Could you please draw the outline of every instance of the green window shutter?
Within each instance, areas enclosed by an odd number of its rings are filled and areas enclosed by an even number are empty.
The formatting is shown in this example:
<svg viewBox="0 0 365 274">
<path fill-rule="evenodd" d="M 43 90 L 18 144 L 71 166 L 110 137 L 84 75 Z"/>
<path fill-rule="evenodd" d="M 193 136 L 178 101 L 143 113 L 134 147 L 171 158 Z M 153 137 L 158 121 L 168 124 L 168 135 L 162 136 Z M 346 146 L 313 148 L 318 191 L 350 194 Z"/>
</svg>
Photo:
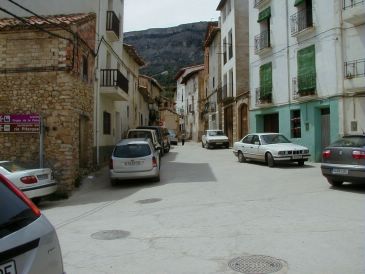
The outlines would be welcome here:
<svg viewBox="0 0 365 274">
<path fill-rule="evenodd" d="M 313 45 L 306 48 L 299 50 L 297 54 L 298 74 L 298 88 L 299 92 L 303 91 L 314 90 L 316 87 L 316 78 L 315 55 L 315 46 Z"/>
<path fill-rule="evenodd" d="M 270 18 L 271 14 L 271 7 L 269 7 L 259 13 L 259 16 L 257 22 L 259 23 L 264 20 Z"/>
<path fill-rule="evenodd" d="M 306 1 L 304 0 L 295 0 L 294 6 L 296 7 L 300 5 Z"/>
<path fill-rule="evenodd" d="M 272 93 L 272 62 L 265 64 L 260 67 L 260 80 L 261 96 L 264 96 Z"/>
</svg>

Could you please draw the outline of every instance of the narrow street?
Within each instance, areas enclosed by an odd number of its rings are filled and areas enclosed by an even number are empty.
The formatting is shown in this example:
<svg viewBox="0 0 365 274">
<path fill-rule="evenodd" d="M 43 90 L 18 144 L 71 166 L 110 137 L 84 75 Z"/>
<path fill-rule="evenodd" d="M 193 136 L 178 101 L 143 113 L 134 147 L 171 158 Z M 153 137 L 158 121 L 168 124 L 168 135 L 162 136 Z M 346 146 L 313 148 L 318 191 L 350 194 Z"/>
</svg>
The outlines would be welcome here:
<svg viewBox="0 0 365 274">
<path fill-rule="evenodd" d="M 272 168 L 256 163 L 239 163 L 230 149 L 204 150 L 199 143 L 187 142 L 183 147 L 180 143 L 162 158 L 161 182 L 125 182 L 116 187 L 110 187 L 107 167 L 86 178 L 80 187 L 69 200 L 45 202 L 40 205 L 43 212 L 55 226 L 60 240 L 66 273 L 71 274 L 109 273 L 118 274 L 170 274 L 239 273 L 229 266 L 230 261 L 238 257 L 253 255 L 269 256 L 278 259 L 281 265 L 277 271 L 261 273 L 327 274 L 365 274 L 365 204 L 365 187 L 347 185 L 339 189 L 332 188 L 321 175 L 319 163 L 308 163 L 303 167 L 288 165 Z"/>
</svg>

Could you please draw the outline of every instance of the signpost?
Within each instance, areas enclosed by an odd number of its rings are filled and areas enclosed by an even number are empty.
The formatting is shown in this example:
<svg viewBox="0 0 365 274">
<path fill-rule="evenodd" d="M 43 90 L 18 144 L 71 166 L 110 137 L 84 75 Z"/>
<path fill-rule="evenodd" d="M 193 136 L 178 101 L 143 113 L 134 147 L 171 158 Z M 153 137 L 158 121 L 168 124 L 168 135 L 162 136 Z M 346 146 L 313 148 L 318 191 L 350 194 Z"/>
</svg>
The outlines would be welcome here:
<svg viewBox="0 0 365 274">
<path fill-rule="evenodd" d="M 14 134 L 18 133 L 31 134 L 40 134 L 40 145 L 39 149 L 40 159 L 40 167 L 43 168 L 43 157 L 44 135 L 41 115 L 37 114 L 0 114 L 0 134 L 7 134 L 11 133 Z"/>
</svg>

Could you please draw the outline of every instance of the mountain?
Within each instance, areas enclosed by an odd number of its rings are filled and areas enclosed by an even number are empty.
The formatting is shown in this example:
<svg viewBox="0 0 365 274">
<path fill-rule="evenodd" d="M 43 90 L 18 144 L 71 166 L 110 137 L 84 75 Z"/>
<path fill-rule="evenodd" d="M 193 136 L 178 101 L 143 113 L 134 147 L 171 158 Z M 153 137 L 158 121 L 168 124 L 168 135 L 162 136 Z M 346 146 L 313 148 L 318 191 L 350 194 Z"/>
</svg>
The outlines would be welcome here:
<svg viewBox="0 0 365 274">
<path fill-rule="evenodd" d="M 146 66 L 141 69 L 140 73 L 151 76 L 153 75 L 159 81 L 162 86 L 171 91 L 176 87 L 175 75 L 181 68 L 204 63 L 204 43 L 205 35 L 209 22 L 199 22 L 195 23 L 191 23 L 169 28 L 158 28 L 124 33 L 124 42 L 134 46 L 139 54 L 146 63 Z M 155 75 L 166 70 L 170 73 L 166 75 Z M 168 96 L 170 94 L 164 94 Z"/>
</svg>

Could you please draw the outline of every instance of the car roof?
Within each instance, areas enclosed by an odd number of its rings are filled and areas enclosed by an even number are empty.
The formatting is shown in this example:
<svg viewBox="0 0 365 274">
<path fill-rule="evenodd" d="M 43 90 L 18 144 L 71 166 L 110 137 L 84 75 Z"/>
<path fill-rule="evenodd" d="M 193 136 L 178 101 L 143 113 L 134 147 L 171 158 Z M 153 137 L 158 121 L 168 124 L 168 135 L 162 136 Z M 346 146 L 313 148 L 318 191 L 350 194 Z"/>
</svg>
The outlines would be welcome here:
<svg viewBox="0 0 365 274">
<path fill-rule="evenodd" d="M 134 144 L 146 144 L 146 143 L 150 144 L 150 142 L 149 138 L 131 138 L 129 139 L 124 139 L 117 143 L 117 146 L 123 145 Z"/>
<path fill-rule="evenodd" d="M 139 128 L 135 129 L 129 129 L 128 132 L 131 131 L 139 131 L 144 132 L 142 131 L 147 132 L 145 131 L 150 132 L 155 132 L 155 130 L 153 129 L 142 128 Z"/>
</svg>

